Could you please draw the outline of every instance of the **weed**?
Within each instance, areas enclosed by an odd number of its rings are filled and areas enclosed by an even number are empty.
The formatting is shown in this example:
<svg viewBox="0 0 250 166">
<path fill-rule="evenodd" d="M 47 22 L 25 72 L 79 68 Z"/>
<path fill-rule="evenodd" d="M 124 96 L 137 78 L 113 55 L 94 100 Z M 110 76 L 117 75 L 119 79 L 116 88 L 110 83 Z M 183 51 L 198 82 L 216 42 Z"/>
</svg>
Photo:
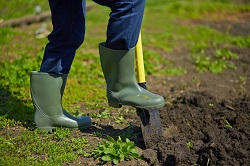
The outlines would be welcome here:
<svg viewBox="0 0 250 166">
<path fill-rule="evenodd" d="M 231 39 L 231 43 L 240 47 L 250 47 L 250 37 L 245 37 L 237 36 L 239 37 L 235 37 Z"/>
<path fill-rule="evenodd" d="M 121 114 L 120 116 L 116 117 L 115 118 L 115 122 L 118 123 L 123 123 L 125 119 L 124 118 Z"/>
<path fill-rule="evenodd" d="M 247 78 L 243 76 L 239 76 L 239 82 L 244 85 L 245 83 L 246 85 L 246 82 Z"/>
<path fill-rule="evenodd" d="M 233 126 L 226 120 L 225 121 L 224 119 L 225 127 L 229 128 L 233 128 Z"/>
<path fill-rule="evenodd" d="M 63 128 L 59 128 L 52 134 L 54 134 L 53 137 L 54 140 L 62 140 L 69 137 L 71 134 L 70 130 L 66 128 L 65 129 Z"/>
<path fill-rule="evenodd" d="M 13 37 L 15 33 L 15 31 L 11 28 L 7 27 L 5 28 L 0 28 L 0 44 L 5 44 L 9 42 Z"/>
<path fill-rule="evenodd" d="M 93 136 L 101 138 L 103 138 L 103 134 L 100 132 L 95 132 L 94 131 Z"/>
<path fill-rule="evenodd" d="M 216 74 L 222 73 L 225 69 L 237 69 L 233 62 L 230 61 L 230 60 L 239 58 L 238 57 L 238 56 L 227 49 L 218 49 L 217 51 L 216 49 L 213 59 L 203 54 L 206 54 L 203 52 L 201 52 L 201 55 L 195 55 L 193 56 L 194 60 L 194 63 L 197 70 L 198 71 L 200 72 L 209 71 Z"/>
<path fill-rule="evenodd" d="M 93 151 L 93 156 L 105 162 L 111 161 L 115 164 L 117 164 L 121 161 L 128 160 L 132 158 L 138 159 L 141 157 L 138 155 L 138 151 L 135 146 L 134 143 L 127 138 L 126 138 L 125 142 L 123 141 L 122 141 L 121 137 L 117 137 L 119 138 L 116 140 L 109 136 L 107 137 L 108 141 L 103 142 L 105 143 L 100 143 L 97 148 Z"/>
<path fill-rule="evenodd" d="M 104 110 L 106 111 L 103 111 L 99 113 L 92 113 L 91 116 L 93 118 L 97 118 L 106 119 L 111 117 L 111 115 L 109 111 L 108 110 Z"/>
<path fill-rule="evenodd" d="M 208 68 L 211 72 L 217 74 L 221 73 L 226 69 L 234 69 L 234 70 L 238 68 L 231 62 L 222 60 L 214 60 L 216 61 L 211 62 L 210 66 Z"/>
<path fill-rule="evenodd" d="M 194 63 L 197 70 L 198 71 L 200 72 L 207 71 L 209 67 L 211 62 L 210 63 L 210 58 L 206 56 L 202 55 L 197 55 L 199 56 L 193 56 L 194 58 Z"/>
<path fill-rule="evenodd" d="M 86 139 L 81 137 L 82 138 L 72 138 L 71 141 L 72 142 L 71 146 L 73 151 L 74 151 L 79 155 L 84 155 L 82 156 L 86 157 L 90 156 L 90 152 L 87 150 L 83 150 L 83 146 L 84 147 L 89 145 L 87 140 Z"/>
<path fill-rule="evenodd" d="M 194 145 L 195 144 L 191 141 L 190 141 L 186 143 L 186 145 L 188 148 L 192 148 Z"/>
<path fill-rule="evenodd" d="M 215 105 L 213 103 L 209 103 L 209 106 L 212 107 Z"/>
<path fill-rule="evenodd" d="M 222 60 L 225 60 L 238 59 L 238 56 L 230 51 L 230 50 L 223 48 L 221 49 L 217 49 L 215 52 L 215 57 Z"/>
<path fill-rule="evenodd" d="M 20 125 L 20 122 L 13 120 L 15 119 L 10 119 L 6 118 L 6 114 L 5 116 L 0 116 L 0 128 L 6 128 L 12 126 Z"/>
</svg>

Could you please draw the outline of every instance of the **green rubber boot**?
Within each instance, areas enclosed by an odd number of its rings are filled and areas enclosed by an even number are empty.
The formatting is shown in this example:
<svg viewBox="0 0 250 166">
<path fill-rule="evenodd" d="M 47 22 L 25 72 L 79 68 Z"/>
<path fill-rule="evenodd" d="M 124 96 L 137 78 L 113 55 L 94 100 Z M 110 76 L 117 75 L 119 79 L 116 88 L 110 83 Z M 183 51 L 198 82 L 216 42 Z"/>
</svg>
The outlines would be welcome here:
<svg viewBox="0 0 250 166">
<path fill-rule="evenodd" d="M 64 92 L 65 84 L 66 86 L 67 74 L 63 75 L 49 74 L 48 73 L 32 71 L 31 74 L 31 89 L 30 89 L 35 112 L 34 120 L 36 125 L 39 129 L 51 132 L 54 128 L 58 127 L 75 128 L 83 129 L 91 126 L 91 121 L 90 117 L 86 116 L 79 117 L 75 117 L 68 113 L 62 106 L 62 97 Z"/>
<path fill-rule="evenodd" d="M 150 92 L 139 86 L 136 80 L 135 75 L 134 67 L 135 55 L 135 48 L 128 50 L 113 50 L 105 47 L 103 43 L 99 44 L 99 48 L 101 63 L 106 82 L 107 86 L 107 96 L 109 105 L 114 107 L 119 108 L 123 105 L 126 105 L 144 109 L 159 108 L 164 106 L 164 98 L 161 96 Z"/>
</svg>

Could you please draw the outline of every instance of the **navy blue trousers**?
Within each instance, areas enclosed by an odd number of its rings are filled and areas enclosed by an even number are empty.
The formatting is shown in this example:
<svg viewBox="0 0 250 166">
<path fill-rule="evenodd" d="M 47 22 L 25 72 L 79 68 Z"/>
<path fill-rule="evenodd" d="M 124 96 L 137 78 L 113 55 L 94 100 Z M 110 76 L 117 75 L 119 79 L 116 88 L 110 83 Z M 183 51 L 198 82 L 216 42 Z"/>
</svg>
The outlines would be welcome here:
<svg viewBox="0 0 250 166">
<path fill-rule="evenodd" d="M 53 30 L 48 37 L 49 41 L 46 46 L 42 63 L 40 70 L 42 72 L 61 74 L 65 74 L 69 73 L 71 65 L 73 61 L 76 51 L 83 42 L 85 34 L 85 0 L 49 0 L 50 10 L 51 8 L 52 18 Z M 144 10 L 145 4 L 145 0 L 92 0 L 101 5 L 109 7 L 111 10 L 109 21 L 107 29 L 105 46 L 112 49 L 119 50 L 128 50 L 132 48 L 136 45 L 138 38 L 141 26 Z"/>
</svg>

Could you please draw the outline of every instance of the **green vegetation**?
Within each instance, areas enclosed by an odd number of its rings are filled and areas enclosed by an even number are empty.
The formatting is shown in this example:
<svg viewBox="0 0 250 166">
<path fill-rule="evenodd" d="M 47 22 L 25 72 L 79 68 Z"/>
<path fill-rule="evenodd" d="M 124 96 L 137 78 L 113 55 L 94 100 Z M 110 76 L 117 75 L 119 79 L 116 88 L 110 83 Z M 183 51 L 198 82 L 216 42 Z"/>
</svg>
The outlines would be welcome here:
<svg viewBox="0 0 250 166">
<path fill-rule="evenodd" d="M 233 126 L 226 120 L 225 121 L 224 119 L 225 127 L 229 128 L 233 128 Z"/>
<path fill-rule="evenodd" d="M 93 136 L 101 138 L 103 138 L 103 134 L 100 132 L 95 132 L 94 131 Z"/>
<path fill-rule="evenodd" d="M 1 38 L 0 39 L 0 44 L 7 44 L 12 38 L 15 34 L 15 31 L 11 28 L 7 28 L 9 27 L 5 28 L 7 27 L 3 28 L 1 28 L 0 33 Z"/>
<path fill-rule="evenodd" d="M 204 52 L 200 55 L 193 55 L 195 67 L 196 67 L 197 71 L 201 72 L 204 71 L 210 71 L 213 73 L 217 74 L 221 73 L 226 69 L 237 69 L 233 62 L 230 61 L 233 59 L 237 59 L 238 57 L 238 56 L 227 49 L 218 49 L 217 51 L 216 49 L 213 59 L 208 56 L 205 55 Z"/>
<path fill-rule="evenodd" d="M 195 144 L 191 141 L 190 141 L 186 143 L 186 145 L 188 148 L 192 148 L 194 145 Z"/>
<path fill-rule="evenodd" d="M 52 133 L 54 134 L 53 139 L 56 140 L 62 140 L 68 138 L 70 135 L 71 134 L 69 129 L 67 129 L 61 128 L 63 129 L 58 129 L 54 132 Z"/>
<path fill-rule="evenodd" d="M 104 110 L 106 111 L 102 111 L 101 113 L 93 113 L 92 112 L 91 117 L 95 118 L 99 118 L 106 119 L 111 117 L 111 115 L 108 110 Z"/>
<path fill-rule="evenodd" d="M 17 0 L 15 1 L 0 1 L 0 19 L 7 19 L 21 17 L 30 14 L 35 14 L 35 6 L 38 5 L 40 6 L 43 11 L 48 10 L 48 5 L 47 1 L 32 0 L 28 1 L 22 0 Z M 18 9 L 20 10 L 17 10 Z"/>
<path fill-rule="evenodd" d="M 134 143 L 127 138 L 125 141 L 122 141 L 121 137 L 117 137 L 119 138 L 116 140 L 109 136 L 108 137 L 108 141 L 103 142 L 105 143 L 100 143 L 97 148 L 93 151 L 93 154 L 95 158 L 99 158 L 103 161 L 106 162 L 111 161 L 115 164 L 117 164 L 121 161 L 128 160 L 132 158 L 140 159 L 139 158 L 141 157 L 138 155 L 138 151 L 135 146 Z"/>
<path fill-rule="evenodd" d="M 61 165 L 65 162 L 71 162 L 75 160 L 80 155 L 88 155 L 87 150 L 84 150 L 84 147 L 87 146 L 87 139 L 79 137 L 81 138 L 64 139 L 64 141 L 58 140 L 54 141 L 53 139 L 55 135 L 49 135 L 46 133 L 39 132 L 37 130 L 33 131 L 21 131 L 17 134 L 13 131 L 5 136 L 0 136 L 0 155 L 1 153 L 0 161 L 1 165 Z"/>
</svg>

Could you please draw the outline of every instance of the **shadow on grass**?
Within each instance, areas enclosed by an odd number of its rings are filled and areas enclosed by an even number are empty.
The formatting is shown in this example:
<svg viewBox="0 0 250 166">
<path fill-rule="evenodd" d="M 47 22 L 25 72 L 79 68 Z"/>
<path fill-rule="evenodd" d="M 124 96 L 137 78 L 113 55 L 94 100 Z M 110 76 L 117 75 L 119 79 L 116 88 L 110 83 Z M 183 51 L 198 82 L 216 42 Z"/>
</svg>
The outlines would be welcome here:
<svg viewBox="0 0 250 166">
<path fill-rule="evenodd" d="M 0 86 L 0 113 L 2 124 L 1 127 L 3 127 L 2 125 L 10 125 L 20 124 L 24 127 L 30 130 L 34 130 L 35 126 L 33 122 L 34 111 L 33 110 L 33 106 L 27 106 L 29 101 L 25 100 L 19 99 L 14 95 L 16 94 L 11 94 L 6 88 L 1 85 Z"/>
<path fill-rule="evenodd" d="M 116 137 L 120 136 L 124 138 L 128 138 L 133 141 L 134 141 L 136 146 L 142 149 L 145 149 L 145 147 L 141 131 L 141 128 L 137 126 L 133 125 L 129 125 L 128 127 L 121 129 L 116 129 L 112 126 L 108 125 L 104 125 L 95 123 L 94 122 L 92 127 L 88 129 L 82 130 L 82 132 L 87 133 L 93 134 L 95 133 L 99 133 L 101 134 L 103 138 L 107 139 L 106 136 Z"/>
</svg>

